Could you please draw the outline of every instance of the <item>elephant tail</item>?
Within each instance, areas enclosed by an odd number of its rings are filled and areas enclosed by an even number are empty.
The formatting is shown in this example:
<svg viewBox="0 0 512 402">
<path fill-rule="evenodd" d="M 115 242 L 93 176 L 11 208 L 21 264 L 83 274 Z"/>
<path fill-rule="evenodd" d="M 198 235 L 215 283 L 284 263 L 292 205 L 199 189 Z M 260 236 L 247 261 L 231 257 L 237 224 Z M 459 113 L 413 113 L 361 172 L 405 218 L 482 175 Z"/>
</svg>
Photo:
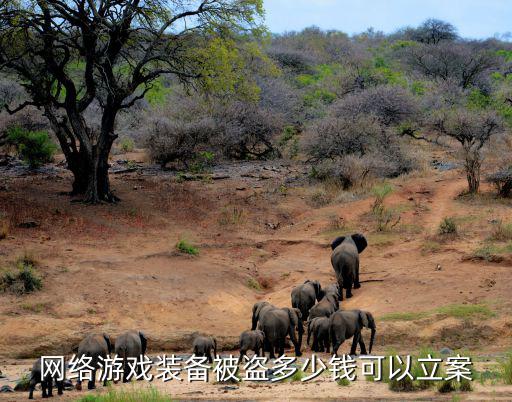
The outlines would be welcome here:
<svg viewBox="0 0 512 402">
<path fill-rule="evenodd" d="M 307 342 L 308 347 L 310 344 L 311 333 L 312 329 L 311 330 L 312 320 L 310 320 L 309 322 L 308 320 L 308 324 L 307 329 L 308 329 Z"/>
</svg>

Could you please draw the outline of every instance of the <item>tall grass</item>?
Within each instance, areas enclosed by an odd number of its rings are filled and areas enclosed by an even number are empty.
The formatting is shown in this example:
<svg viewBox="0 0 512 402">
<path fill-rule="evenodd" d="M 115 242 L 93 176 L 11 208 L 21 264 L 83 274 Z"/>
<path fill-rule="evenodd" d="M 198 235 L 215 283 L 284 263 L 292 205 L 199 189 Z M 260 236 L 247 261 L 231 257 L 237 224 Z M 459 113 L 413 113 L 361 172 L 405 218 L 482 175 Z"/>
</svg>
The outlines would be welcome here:
<svg viewBox="0 0 512 402">
<path fill-rule="evenodd" d="M 155 388 L 152 387 L 147 389 L 117 390 L 109 389 L 108 393 L 88 395 L 78 399 L 78 402 L 142 402 L 140 401 L 149 402 L 173 402 L 170 397 L 163 394 Z"/>
<path fill-rule="evenodd" d="M 502 377 L 504 383 L 508 385 L 512 385 L 512 352 L 509 352 L 506 357 L 504 361 L 500 363 L 500 369 Z"/>
</svg>

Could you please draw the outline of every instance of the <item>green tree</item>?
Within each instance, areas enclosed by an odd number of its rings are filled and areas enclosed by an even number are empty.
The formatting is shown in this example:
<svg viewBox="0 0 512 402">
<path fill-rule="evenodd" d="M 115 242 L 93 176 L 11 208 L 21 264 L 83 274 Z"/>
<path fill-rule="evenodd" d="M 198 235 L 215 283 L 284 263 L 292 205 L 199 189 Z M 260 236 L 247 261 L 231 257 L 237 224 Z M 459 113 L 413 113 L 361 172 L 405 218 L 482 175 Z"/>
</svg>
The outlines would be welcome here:
<svg viewBox="0 0 512 402">
<path fill-rule="evenodd" d="M 240 37 L 248 38 L 262 34 L 263 5 L 261 0 L 126 0 L 42 0 L 24 1 L 0 0 L 0 69 L 15 76 L 26 90 L 27 98 L 16 105 L 3 105 L 11 115 L 31 105 L 40 108 L 48 119 L 74 176 L 73 194 L 84 194 L 85 201 L 92 203 L 118 201 L 111 191 L 108 174 L 108 158 L 113 142 L 117 137 L 115 126 L 118 113 L 132 106 L 149 92 L 162 75 L 174 75 L 183 84 L 219 91 L 234 91 L 247 86 L 243 72 L 246 51 L 255 51 L 256 46 L 238 45 Z M 97 109 L 99 128 L 87 121 L 85 112 Z"/>
</svg>

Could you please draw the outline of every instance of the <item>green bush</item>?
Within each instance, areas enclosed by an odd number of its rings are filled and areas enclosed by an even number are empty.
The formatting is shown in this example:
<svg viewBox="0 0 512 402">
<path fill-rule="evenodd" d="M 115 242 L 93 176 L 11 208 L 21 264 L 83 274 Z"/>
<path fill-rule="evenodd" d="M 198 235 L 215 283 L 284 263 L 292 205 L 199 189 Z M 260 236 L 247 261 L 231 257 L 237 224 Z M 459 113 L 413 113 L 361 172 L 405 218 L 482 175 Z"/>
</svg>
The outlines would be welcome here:
<svg viewBox="0 0 512 402">
<path fill-rule="evenodd" d="M 141 401 L 150 402 L 171 402 L 172 400 L 170 397 L 163 394 L 155 388 L 152 387 L 148 389 L 119 390 L 109 389 L 108 392 L 101 394 L 91 394 L 78 399 L 78 402 L 137 402 Z"/>
<path fill-rule="evenodd" d="M 512 385 L 512 352 L 511 352 L 507 354 L 506 359 L 502 362 L 500 364 L 502 378 L 504 383 L 508 385 Z"/>
<path fill-rule="evenodd" d="M 125 152 L 132 152 L 135 148 L 135 144 L 133 139 L 128 137 L 126 137 L 121 139 L 119 145 L 122 151 Z"/>
<path fill-rule="evenodd" d="M 33 264 L 23 259 L 18 260 L 14 269 L 5 270 L 0 277 L 0 290 L 7 291 L 20 295 L 42 289 L 42 281 L 37 273 Z"/>
<path fill-rule="evenodd" d="M 54 155 L 57 150 L 57 146 L 52 142 L 47 132 L 43 131 L 31 131 L 18 127 L 13 127 L 8 130 L 7 139 L 8 143 L 15 147 L 19 156 L 32 168 L 36 168 L 44 164 L 52 161 Z"/>
<path fill-rule="evenodd" d="M 453 383 L 453 380 L 444 380 L 440 382 L 439 381 L 437 389 L 441 393 L 449 393 L 455 391 L 456 388 L 455 387 Z"/>
<path fill-rule="evenodd" d="M 445 217 L 440 224 L 438 232 L 440 235 L 455 234 L 457 233 L 457 226 L 454 218 L 450 217 Z"/>
<path fill-rule="evenodd" d="M 199 252 L 198 248 L 192 245 L 185 240 L 181 238 L 176 245 L 176 249 L 180 252 L 191 255 L 195 256 L 199 254 Z"/>
</svg>

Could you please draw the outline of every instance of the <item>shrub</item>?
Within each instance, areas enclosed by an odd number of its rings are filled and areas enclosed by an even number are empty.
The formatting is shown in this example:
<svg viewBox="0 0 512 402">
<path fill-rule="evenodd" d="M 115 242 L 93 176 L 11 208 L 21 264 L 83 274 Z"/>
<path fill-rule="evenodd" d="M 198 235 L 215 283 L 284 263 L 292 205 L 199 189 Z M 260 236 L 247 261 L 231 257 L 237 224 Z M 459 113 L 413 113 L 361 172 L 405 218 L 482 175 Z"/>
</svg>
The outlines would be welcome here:
<svg viewBox="0 0 512 402">
<path fill-rule="evenodd" d="M 337 383 L 340 386 L 347 387 L 345 386 L 350 386 L 351 382 L 346 378 L 342 378 L 338 380 Z"/>
<path fill-rule="evenodd" d="M 512 192 L 512 167 L 508 167 L 508 168 L 500 170 L 491 174 L 487 176 L 486 181 L 493 184 L 495 187 L 499 196 L 504 197 L 510 197 Z"/>
<path fill-rule="evenodd" d="M 512 224 L 508 223 L 509 224 L 504 224 L 500 219 L 494 226 L 493 231 L 491 236 L 491 240 L 500 241 L 507 241 L 512 240 Z"/>
<path fill-rule="evenodd" d="M 439 226 L 438 233 L 441 235 L 456 234 L 457 232 L 457 226 L 454 218 L 452 217 L 445 217 L 442 221 Z"/>
<path fill-rule="evenodd" d="M 257 290 L 261 290 L 261 287 L 259 282 L 255 279 L 251 277 L 247 281 L 247 286 L 252 289 Z"/>
<path fill-rule="evenodd" d="M 37 273 L 32 261 L 24 258 L 18 260 L 14 269 L 5 270 L 3 274 L 0 277 L 0 289 L 20 295 L 42 289 L 42 281 Z"/>
<path fill-rule="evenodd" d="M 390 209 L 385 207 L 384 201 L 387 196 L 392 193 L 393 189 L 391 185 L 387 183 L 382 183 L 384 184 L 377 185 L 373 187 L 372 192 L 375 197 L 374 202 L 372 206 L 372 215 L 376 218 L 377 224 L 377 230 L 382 231 L 386 230 L 390 227 L 396 226 L 400 220 L 400 215 L 395 214 L 395 212 Z"/>
<path fill-rule="evenodd" d="M 508 385 L 512 385 L 512 352 L 511 352 L 506 355 L 506 357 L 504 361 L 500 363 L 500 369 L 501 375 L 504 383 Z"/>
<path fill-rule="evenodd" d="M 182 239 L 177 242 L 176 247 L 176 248 L 179 252 L 191 255 L 198 256 L 199 252 L 198 248 L 192 245 L 185 240 L 183 239 Z"/>
<path fill-rule="evenodd" d="M 51 140 L 46 131 L 31 131 L 18 127 L 13 127 L 8 130 L 7 139 L 8 143 L 15 147 L 20 157 L 32 168 L 36 168 L 46 163 L 51 162 L 56 151 L 57 147 Z"/>
<path fill-rule="evenodd" d="M 148 389 L 139 389 L 125 390 L 127 389 L 119 390 L 109 389 L 108 392 L 101 394 L 91 394 L 78 399 L 78 402 L 137 402 L 141 401 L 150 402 L 172 402 L 171 398 L 163 394 L 155 388 L 151 387 Z"/>
<path fill-rule="evenodd" d="M 452 380 L 443 380 L 438 383 L 438 387 L 437 388 L 438 392 L 443 393 L 448 393 L 453 392 L 455 391 L 455 387 Z"/>
<path fill-rule="evenodd" d="M 207 137 L 216 130 L 215 122 L 210 118 L 205 117 L 192 122 L 174 121 L 165 117 L 157 117 L 152 120 L 149 125 L 149 132 L 146 141 L 151 159 L 155 161 L 163 166 L 170 162 L 181 162 L 186 165 L 195 158 L 200 149 L 207 141 Z"/>
<path fill-rule="evenodd" d="M 134 148 L 135 148 L 135 144 L 133 139 L 128 137 L 125 137 L 121 139 L 119 144 L 122 151 L 125 152 L 133 152 Z"/>
</svg>

